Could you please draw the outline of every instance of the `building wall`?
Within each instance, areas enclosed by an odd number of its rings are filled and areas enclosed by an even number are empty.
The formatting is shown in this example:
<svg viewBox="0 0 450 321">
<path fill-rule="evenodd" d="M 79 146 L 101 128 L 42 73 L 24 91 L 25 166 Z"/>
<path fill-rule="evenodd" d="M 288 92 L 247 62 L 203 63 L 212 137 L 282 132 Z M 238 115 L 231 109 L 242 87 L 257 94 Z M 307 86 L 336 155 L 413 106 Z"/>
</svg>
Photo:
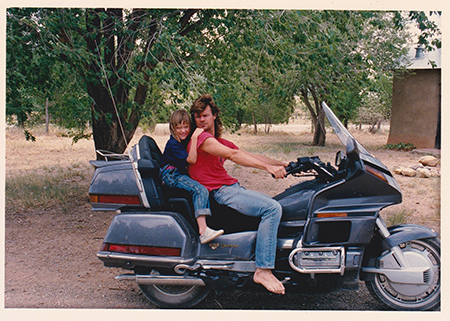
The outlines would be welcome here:
<svg viewBox="0 0 450 321">
<path fill-rule="evenodd" d="M 440 94 L 441 82 L 441 69 L 428 69 L 424 70 L 414 70 L 413 73 L 406 76 L 395 76 L 393 85 L 392 112 L 388 144 L 411 143 L 418 148 L 435 148 L 438 125 L 441 96 Z"/>
</svg>

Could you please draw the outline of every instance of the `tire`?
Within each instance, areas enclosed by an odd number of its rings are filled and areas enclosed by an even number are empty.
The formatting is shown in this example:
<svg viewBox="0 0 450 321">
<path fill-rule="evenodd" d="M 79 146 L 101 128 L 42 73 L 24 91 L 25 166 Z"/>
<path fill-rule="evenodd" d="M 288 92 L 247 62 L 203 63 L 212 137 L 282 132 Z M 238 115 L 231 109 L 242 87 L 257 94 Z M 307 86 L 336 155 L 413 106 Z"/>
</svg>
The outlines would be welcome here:
<svg viewBox="0 0 450 321">
<path fill-rule="evenodd" d="M 438 238 L 418 240 L 400 244 L 400 247 L 408 260 L 411 267 L 429 267 L 429 283 L 422 285 L 416 285 L 396 283 L 389 280 L 382 274 L 377 274 L 372 281 L 366 281 L 366 286 L 373 297 L 389 308 L 397 310 L 410 311 L 418 311 L 437 310 L 440 305 L 440 295 L 441 287 L 440 268 L 441 264 L 440 253 L 440 242 Z"/>
<path fill-rule="evenodd" d="M 196 305 L 206 298 L 210 291 L 210 288 L 206 286 L 195 286 L 163 285 L 138 285 L 140 289 L 150 302 L 161 308 L 189 308 Z M 154 270 L 150 274 L 158 274 L 160 273 Z"/>
</svg>

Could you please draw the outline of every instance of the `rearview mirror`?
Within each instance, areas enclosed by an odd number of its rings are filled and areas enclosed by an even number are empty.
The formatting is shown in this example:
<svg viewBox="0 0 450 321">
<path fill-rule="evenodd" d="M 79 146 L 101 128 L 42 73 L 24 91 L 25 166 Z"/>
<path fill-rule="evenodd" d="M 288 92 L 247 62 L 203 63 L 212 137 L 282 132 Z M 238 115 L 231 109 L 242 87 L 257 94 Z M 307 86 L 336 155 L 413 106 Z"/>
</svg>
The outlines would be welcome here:
<svg viewBox="0 0 450 321">
<path fill-rule="evenodd" d="M 346 156 L 344 152 L 340 150 L 336 153 L 335 164 L 338 167 L 345 161 L 346 157 Z"/>
<path fill-rule="evenodd" d="M 346 152 L 347 157 L 350 158 L 358 158 L 359 156 L 359 152 L 357 144 L 355 139 L 351 137 L 349 137 L 347 141 Z"/>
</svg>

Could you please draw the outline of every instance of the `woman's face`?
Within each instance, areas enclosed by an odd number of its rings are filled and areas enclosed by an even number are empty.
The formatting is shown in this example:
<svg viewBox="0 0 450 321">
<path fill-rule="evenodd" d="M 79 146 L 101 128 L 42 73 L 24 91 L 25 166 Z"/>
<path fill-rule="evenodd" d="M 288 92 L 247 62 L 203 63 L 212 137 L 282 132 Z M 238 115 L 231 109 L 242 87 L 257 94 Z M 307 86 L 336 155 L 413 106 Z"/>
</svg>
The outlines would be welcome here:
<svg viewBox="0 0 450 321">
<path fill-rule="evenodd" d="M 175 132 L 179 139 L 182 140 L 186 139 L 188 136 L 190 131 L 190 127 L 188 123 L 183 122 L 175 126 Z"/>
</svg>

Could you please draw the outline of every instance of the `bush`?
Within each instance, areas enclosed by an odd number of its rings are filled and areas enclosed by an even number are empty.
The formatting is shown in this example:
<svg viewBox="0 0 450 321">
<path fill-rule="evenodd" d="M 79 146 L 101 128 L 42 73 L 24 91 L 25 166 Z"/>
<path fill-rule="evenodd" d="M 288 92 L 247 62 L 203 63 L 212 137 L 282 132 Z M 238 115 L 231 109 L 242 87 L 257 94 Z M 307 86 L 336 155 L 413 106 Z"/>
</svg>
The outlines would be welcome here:
<svg viewBox="0 0 450 321">
<path fill-rule="evenodd" d="M 412 150 L 416 148 L 412 143 L 403 143 L 401 142 L 397 144 L 387 144 L 386 147 L 388 149 L 399 150 L 403 150 L 408 151 Z"/>
</svg>

